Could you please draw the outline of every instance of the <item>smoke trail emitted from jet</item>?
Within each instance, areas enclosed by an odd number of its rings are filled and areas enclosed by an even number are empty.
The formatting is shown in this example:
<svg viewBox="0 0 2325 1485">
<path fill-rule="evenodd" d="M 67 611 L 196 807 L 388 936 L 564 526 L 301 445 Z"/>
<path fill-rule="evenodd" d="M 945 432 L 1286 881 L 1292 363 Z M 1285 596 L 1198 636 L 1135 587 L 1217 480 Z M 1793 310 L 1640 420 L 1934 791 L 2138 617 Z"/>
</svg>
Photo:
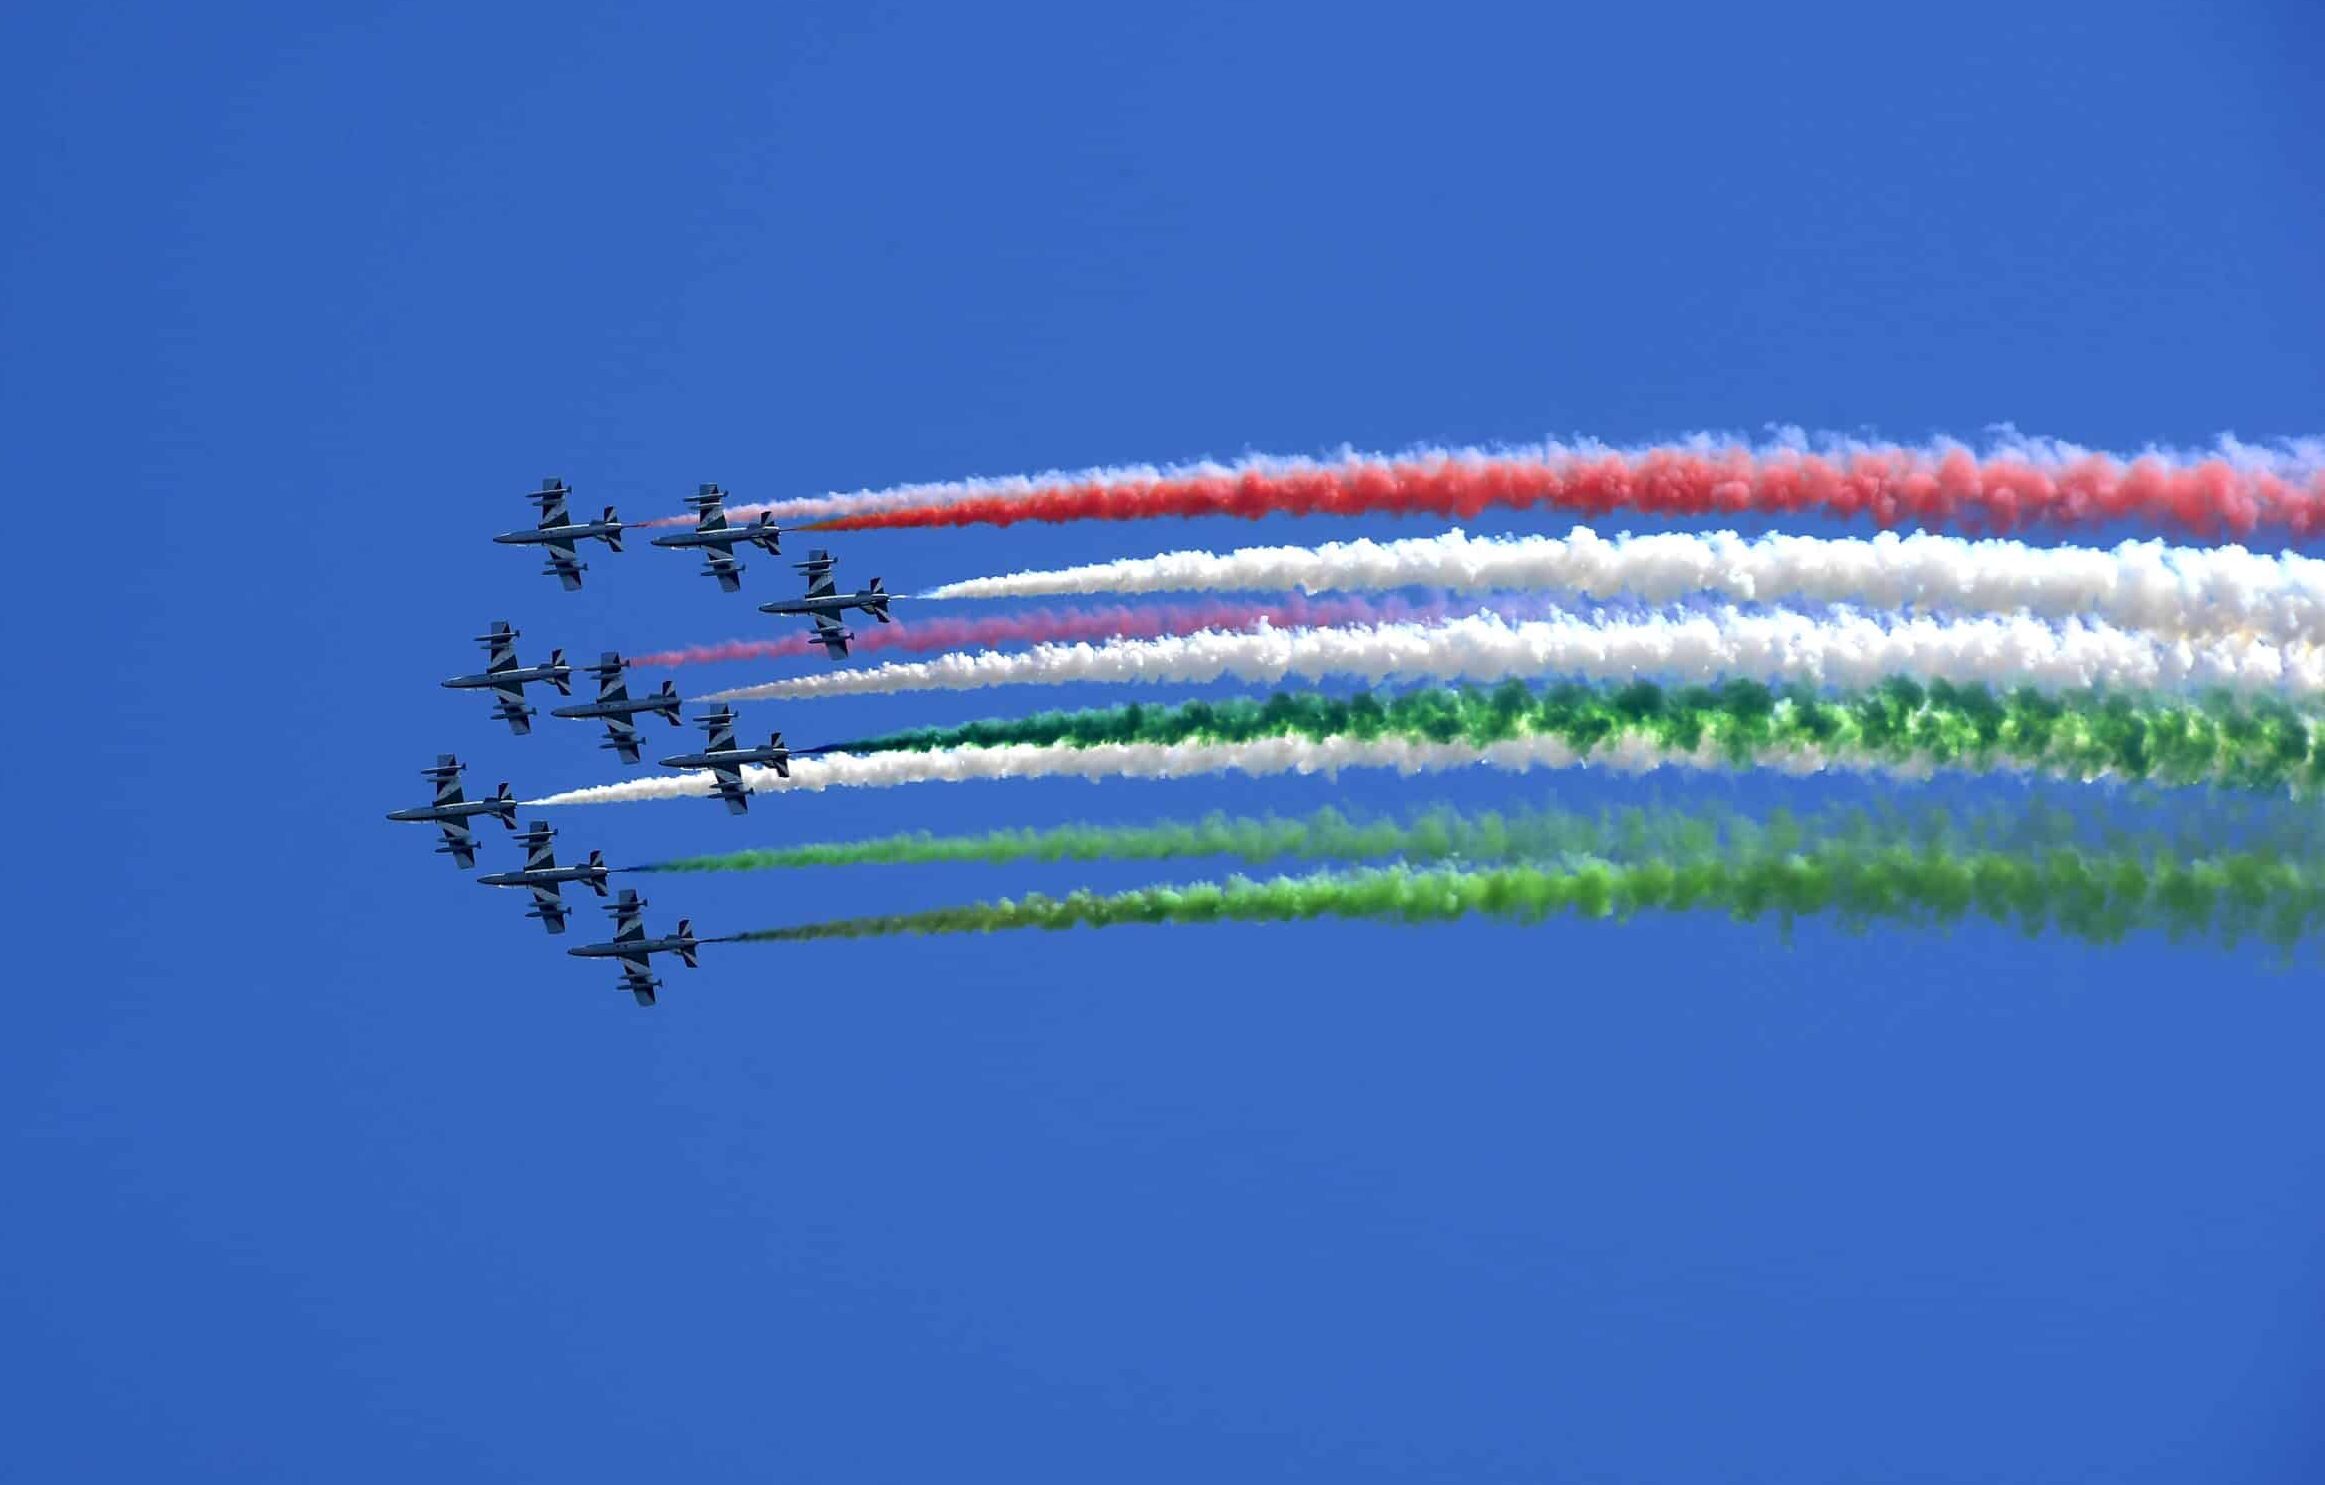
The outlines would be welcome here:
<svg viewBox="0 0 2325 1485">
<path fill-rule="evenodd" d="M 1052 643 L 1184 635 L 1204 631 L 1233 632 L 1266 625 L 1280 629 L 1358 623 L 1403 622 L 1440 617 L 1449 610 L 1443 597 L 1417 603 L 1394 597 L 1313 599 L 1296 597 L 1277 603 L 1217 602 L 1146 607 L 1115 606 L 1095 609 L 1054 609 L 968 619 L 921 619 L 857 631 L 852 646 L 858 654 L 892 649 L 921 654 L 1014 643 Z M 822 652 L 820 643 L 804 630 L 777 638 L 740 640 L 632 655 L 631 667 L 664 666 L 796 656 Z M 1518 607 L 1540 612 L 1543 601 L 1532 597 L 1515 600 Z"/>
<path fill-rule="evenodd" d="M 1396 857 L 1415 862 L 1457 858 L 1471 862 L 1544 861 L 1580 855 L 1613 861 L 1702 856 L 1721 848 L 1739 856 L 1787 855 L 1811 846 L 1853 845 L 1865 849 L 1898 844 L 1949 851 L 2083 847 L 2206 855 L 2230 844 L 2313 858 L 2325 844 L 2325 821 L 2309 810 L 2238 811 L 2215 801 L 2199 812 L 2147 812 L 2133 831 L 2112 815 L 2068 810 L 2036 799 L 1974 809 L 1844 806 L 1799 815 L 1781 809 L 1757 815 L 1703 804 L 1682 810 L 1653 804 L 1585 812 L 1549 808 L 1478 812 L 1440 806 L 1399 818 L 1354 819 L 1329 807 L 1303 817 L 1206 815 L 1198 819 L 1127 825 L 1075 824 L 947 836 L 921 832 L 693 856 L 628 868 L 645 873 L 718 873 L 860 865 L 1005 864 L 1228 857 L 1253 865 L 1279 859 L 1348 860 Z"/>
<path fill-rule="evenodd" d="M 1946 442 L 1916 447 L 1786 435 L 1770 446 L 1705 436 L 1673 445 L 1631 449 L 1557 443 L 1501 450 L 1422 450 L 1396 456 L 1345 454 L 1329 461 L 1253 457 L 1233 463 L 1106 469 L 861 492 L 747 507 L 788 518 L 819 517 L 825 530 L 1213 516 L 1402 514 L 1471 519 L 1486 509 L 1555 509 L 1601 517 L 1622 509 L 1674 516 L 1812 514 L 1877 523 L 2006 532 L 2027 527 L 2078 528 L 2125 520 L 2208 538 L 2264 531 L 2301 539 L 2325 524 L 2325 447 L 2310 439 L 2261 448 L 2226 438 L 2209 451 L 2157 451 L 2130 459 L 2047 440 L 2006 437 L 1982 453 Z"/>
<path fill-rule="evenodd" d="M 1739 768 L 1769 758 L 1862 757 L 1902 769 L 1996 770 L 2183 786 L 2210 783 L 2263 793 L 2309 794 L 2325 786 L 2325 743 L 2318 719 L 2275 702 L 2239 703 L 2220 696 L 2191 701 L 2100 693 L 2007 692 L 1894 678 L 1842 698 L 1748 682 L 1676 689 L 1642 682 L 1614 689 L 1565 684 L 1534 689 L 1513 681 L 1487 691 L 1458 687 L 1340 697 L 1281 692 L 1266 698 L 1069 710 L 906 730 L 837 745 L 854 754 L 1011 746 L 1233 743 L 1288 737 L 1349 740 L 1410 739 L 1482 749 L 1520 739 L 1554 739 L 1583 755 L 1605 755 L 1636 744 L 1667 756 L 1709 755 Z"/>
<path fill-rule="evenodd" d="M 2168 703 L 2092 695 L 2056 698 L 1891 681 L 1867 693 L 1839 700 L 1743 683 L 1674 692 L 1643 684 L 1608 692 L 1576 687 L 1426 692 L 1389 698 L 1279 695 L 1264 702 L 1115 708 L 902 732 L 792 762 L 790 778 L 747 767 L 744 786 L 762 792 L 1047 777 L 1166 779 L 1223 773 L 1336 776 L 1344 768 L 1385 768 L 1409 775 L 1477 767 L 1522 771 L 1589 766 L 1614 771 L 1766 769 L 1796 775 L 1836 771 L 1912 780 L 1947 771 L 2226 787 L 2306 796 L 2325 783 L 2325 761 L 2311 720 L 2283 707 Z M 526 802 L 538 807 L 706 796 L 711 780 L 696 773 L 589 786 Z"/>
<path fill-rule="evenodd" d="M 802 676 L 711 693 L 705 700 L 728 701 L 981 688 L 1014 684 L 1272 682 L 1346 677 L 1364 680 L 1494 681 L 1510 677 L 1702 683 L 1739 678 L 1863 688 L 1896 674 L 1956 683 L 2072 689 L 2100 687 L 2146 691 L 2202 689 L 2309 696 L 2325 690 L 2325 650 L 2313 645 L 2283 647 L 2247 637 L 2167 643 L 2146 635 L 2074 620 L 2059 626 L 2021 616 L 1944 621 L 1919 618 L 1886 621 L 1859 614 L 1746 613 L 1726 607 L 1710 612 L 1600 621 L 1569 614 L 1514 624 L 1488 613 L 1431 625 L 1407 624 L 1189 635 L 965 654 Z"/>
<path fill-rule="evenodd" d="M 950 583 L 919 596 L 929 599 L 981 599 L 1105 593 L 1342 591 L 1424 587 L 1461 591 L 1547 589 L 1602 599 L 1628 595 L 1655 605 L 1702 593 L 1742 602 L 1804 602 L 1962 613 L 2026 610 L 2051 620 L 2094 619 L 2171 638 L 2242 633 L 2284 642 L 2325 640 L 2325 561 L 2295 555 L 2263 556 L 2244 550 L 2127 542 L 2110 549 L 2033 547 L 2006 540 L 1972 541 L 1923 533 L 1838 540 L 1780 534 L 1748 539 L 1734 532 L 1625 534 L 1609 539 L 1580 526 L 1564 537 L 1487 538 L 1456 532 L 1416 539 L 1247 548 L 1221 553 L 1196 550 Z"/>
<path fill-rule="evenodd" d="M 2325 909 L 2325 874 L 2274 856 L 2243 854 L 2202 859 L 2096 854 L 2060 848 L 2031 853 L 1840 847 L 1786 855 L 1733 855 L 1419 871 L 1401 867 L 1128 891 L 1027 897 L 926 911 L 831 920 L 736 935 L 737 941 L 782 942 L 1123 925 L 1228 922 L 1285 923 L 1325 917 L 1420 924 L 1483 916 L 1534 924 L 1555 916 L 1624 920 L 1643 912 L 1719 910 L 1741 921 L 1833 915 L 1855 929 L 1882 922 L 1945 927 L 1974 917 L 2110 944 L 2137 930 L 2162 930 L 2176 937 L 2215 936 L 2229 944 L 2257 933 L 2287 948 L 2315 930 Z"/>
</svg>

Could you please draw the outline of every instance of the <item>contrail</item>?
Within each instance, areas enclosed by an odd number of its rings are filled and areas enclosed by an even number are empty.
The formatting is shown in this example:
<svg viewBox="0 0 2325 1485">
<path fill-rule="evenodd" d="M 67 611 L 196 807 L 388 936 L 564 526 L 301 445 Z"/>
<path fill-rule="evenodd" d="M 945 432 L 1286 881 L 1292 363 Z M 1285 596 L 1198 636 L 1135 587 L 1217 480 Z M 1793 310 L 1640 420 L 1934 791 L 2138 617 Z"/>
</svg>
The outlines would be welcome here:
<svg viewBox="0 0 2325 1485">
<path fill-rule="evenodd" d="M 1277 697 L 1262 705 L 1126 708 L 925 730 L 792 760 L 788 779 L 757 767 L 741 771 L 747 789 L 764 792 L 1050 777 L 1165 779 L 1215 774 L 1335 776 L 1345 769 L 1386 768 L 1408 775 L 1484 767 L 1516 772 L 1589 766 L 1624 773 L 1757 767 L 1796 776 L 1839 771 L 1918 781 L 1946 771 L 2228 787 L 2305 796 L 2325 781 L 2325 759 L 2310 721 L 2287 710 L 2214 705 L 2179 707 L 2088 696 L 2058 700 L 2023 692 L 2007 698 L 1893 681 L 1870 693 L 1839 702 L 1743 684 L 1690 694 L 1637 685 L 1618 693 L 1432 692 L 1390 700 Z M 525 802 L 538 807 L 704 797 L 712 791 L 708 773 L 686 773 L 575 789 Z"/>
<path fill-rule="evenodd" d="M 853 754 L 1017 745 L 1230 742 L 1294 736 L 1313 740 L 1407 738 L 1480 747 L 1507 741 L 1550 736 L 1585 754 L 1617 741 L 1637 740 L 1674 754 L 1714 753 L 1741 768 L 1768 754 L 1859 753 L 1912 770 L 1928 765 L 2186 785 L 2214 783 L 2265 793 L 2312 794 L 2325 785 L 2325 742 L 2318 719 L 2277 702 L 2239 703 L 2220 696 L 2193 701 L 2099 693 L 2050 696 L 1893 679 L 1841 698 L 1739 680 L 1714 688 L 1668 688 L 1644 682 L 1613 689 L 1564 684 L 1535 688 L 1513 681 L 1491 689 L 1449 688 L 1342 696 L 1280 692 L 1266 698 L 1083 709 L 906 730 L 835 746 Z"/>
<path fill-rule="evenodd" d="M 2235 943 L 2255 933 L 2288 950 L 2318 927 L 2325 905 L 2325 874 L 2275 856 L 2235 854 L 2192 859 L 2050 850 L 2030 853 L 1837 847 L 1789 855 L 1704 856 L 1686 859 L 1418 871 L 1399 867 L 1100 893 L 1078 891 L 1061 898 L 1040 895 L 917 912 L 831 920 L 735 935 L 737 942 L 781 942 L 1144 924 L 1301 922 L 1323 917 L 1421 925 L 1482 916 L 1530 924 L 1561 916 L 1624 921 L 1642 912 L 1721 911 L 1741 921 L 1833 915 L 1853 929 L 1881 922 L 1943 928 L 1976 916 L 2032 933 L 2051 927 L 2086 940 L 2111 944 L 2140 929 Z"/>
<path fill-rule="evenodd" d="M 2260 447 L 2225 436 L 2207 450 L 2156 449 L 2130 457 L 2005 432 L 1983 451 L 1945 440 L 1917 446 L 1809 436 L 1789 429 L 1763 444 L 1707 434 L 1661 446 L 1618 448 L 1587 441 L 1492 449 L 1420 449 L 1393 456 L 1344 452 L 1330 459 L 1247 458 L 1231 462 L 1099 469 L 871 490 L 738 508 L 737 514 L 820 519 L 824 530 L 1279 514 L 1404 514 L 1468 519 L 1487 509 L 1557 509 L 1598 516 L 1625 509 L 1664 515 L 1815 514 L 1893 526 L 1958 527 L 1999 532 L 2034 526 L 2072 528 L 2125 520 L 2207 537 L 2267 530 L 2298 538 L 2325 526 L 2325 442 L 2299 439 Z"/>
<path fill-rule="evenodd" d="M 2143 812 L 2138 831 L 2036 798 L 1976 809 L 1849 805 L 1800 814 L 1780 809 L 1760 814 L 1699 804 L 1685 809 L 1648 804 L 1586 812 L 1546 808 L 1475 812 L 1441 805 L 1399 818 L 1353 818 L 1330 807 L 1302 817 L 1205 815 L 1197 819 L 1121 825 L 1083 823 L 949 835 L 920 832 L 697 855 L 625 869 L 653 873 L 725 873 L 860 865 L 1003 864 L 1229 857 L 1251 866 L 1278 859 L 1343 860 L 1396 857 L 1409 861 L 1541 861 L 1582 855 L 1613 861 L 1701 856 L 1720 849 L 1739 855 L 1786 855 L 1812 845 L 1908 846 L 1946 850 L 2089 846 L 2094 833 L 2109 849 L 2203 853 L 2264 843 L 2277 852 L 2314 856 L 2325 842 L 2325 821 L 2306 808 L 2257 816 L 2212 802 L 2198 812 Z"/>
<path fill-rule="evenodd" d="M 1395 598 L 1292 599 L 1270 604 L 1223 602 L 1145 607 L 1116 606 L 1092 609 L 1054 609 L 968 619 L 922 619 L 868 627 L 852 641 L 858 653 L 894 649 L 920 654 L 1014 643 L 1051 643 L 1183 635 L 1209 630 L 1232 632 L 1266 625 L 1277 629 L 1442 618 L 1451 608 L 1442 596 L 1419 602 Z M 821 644 L 804 631 L 775 638 L 734 641 L 633 655 L 628 662 L 631 667 L 668 666 L 820 654 Z M 1519 604 L 1540 611 L 1539 599 L 1520 599 Z"/>
<path fill-rule="evenodd" d="M 1859 614 L 1748 613 L 1726 607 L 1709 612 L 1595 622 L 1575 615 L 1512 623 L 1490 613 L 1443 622 L 1178 636 L 963 654 L 802 676 L 711 693 L 705 700 L 728 701 L 1075 683 L 1197 684 L 1226 679 L 1265 683 L 1330 678 L 1490 681 L 1513 677 L 1700 682 L 1745 678 L 1862 688 L 1892 674 L 1988 685 L 2156 690 L 2220 689 L 2240 694 L 2314 695 L 2325 689 L 2325 650 L 2239 637 L 2170 642 L 2100 624 L 2053 624 L 2022 616 L 1943 621 L 1921 618 L 1883 620 Z"/>
<path fill-rule="evenodd" d="M 1748 539 L 1732 531 L 1601 536 L 1584 526 L 1563 537 L 1484 538 L 1457 531 L 1426 538 L 1247 548 L 1220 553 L 1196 550 L 955 582 L 918 595 L 926 599 L 987 599 L 1106 593 L 1350 591 L 1422 587 L 1458 591 L 1546 589 L 1603 599 L 1627 595 L 1655 605 L 1703 593 L 1741 602 L 1834 604 L 1961 613 L 2025 610 L 2048 619 L 2090 618 L 2172 638 L 2242 633 L 2283 643 L 2325 640 L 2325 561 L 2297 555 L 2261 556 L 2238 547 L 2204 548 L 2129 541 L 2110 549 L 2033 547 L 2014 541 L 1884 532 L 1869 539 L 1830 539 L 1779 534 Z"/>
</svg>

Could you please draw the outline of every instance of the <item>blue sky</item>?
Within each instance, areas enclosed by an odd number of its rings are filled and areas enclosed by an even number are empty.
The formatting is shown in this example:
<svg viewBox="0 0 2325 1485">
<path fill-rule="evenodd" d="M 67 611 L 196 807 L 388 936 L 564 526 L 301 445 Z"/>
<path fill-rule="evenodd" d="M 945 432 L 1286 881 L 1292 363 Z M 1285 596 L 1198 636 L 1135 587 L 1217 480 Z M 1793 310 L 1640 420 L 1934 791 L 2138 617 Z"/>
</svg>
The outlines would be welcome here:
<svg viewBox="0 0 2325 1485">
<path fill-rule="evenodd" d="M 0 1361 L 14 1374 L 7 1463 L 27 1478 L 1319 1479 L 2301 1479 L 2316 1464 L 2325 1192 L 2313 968 L 2151 940 L 2100 950 L 1998 930 L 1860 936 L 1681 919 L 1623 925 L 1218 928 L 711 950 L 649 1016 L 382 814 L 443 748 L 529 793 L 607 774 L 578 727 L 513 739 L 436 686 L 493 617 L 580 654 L 762 632 L 765 621 L 663 552 L 598 557 L 579 596 L 489 542 L 543 473 L 642 516 L 711 479 L 748 498 L 1085 463 L 1588 434 L 1619 441 L 1784 423 L 1912 438 L 2002 423 L 2103 447 L 2320 432 L 2325 210 L 2314 188 L 2318 17 L 2282 4 L 1883 7 L 705 6 L 676 21 L 649 6 L 53 8 L 0 21 L 0 325 L 18 760 L 16 1006 L 0 1051 Z M 745 823 L 679 804 L 568 814 L 560 844 L 620 859 L 867 832 L 1429 801 L 1600 803 L 1638 787 L 1586 779 L 979 786 L 762 802 Z M 858 909 L 1213 871 L 1157 868 L 883 871 L 648 883 L 655 914 L 723 932 Z M 852 536 L 842 574 L 910 587 L 1012 565 L 1409 526 L 1274 523 Z M 1098 694 L 759 706 L 796 741 Z M 1746 781 L 1659 796 L 1792 803 L 1825 795 Z"/>
</svg>

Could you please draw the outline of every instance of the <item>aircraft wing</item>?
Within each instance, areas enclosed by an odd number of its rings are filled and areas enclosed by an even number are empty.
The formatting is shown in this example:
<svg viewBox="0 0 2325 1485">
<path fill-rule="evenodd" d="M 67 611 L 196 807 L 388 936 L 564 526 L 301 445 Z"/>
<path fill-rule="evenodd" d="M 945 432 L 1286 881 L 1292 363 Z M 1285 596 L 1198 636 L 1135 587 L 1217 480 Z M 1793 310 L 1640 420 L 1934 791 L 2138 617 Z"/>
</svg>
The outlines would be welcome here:
<svg viewBox="0 0 2325 1485">
<path fill-rule="evenodd" d="M 644 939 L 642 905 L 632 892 L 627 891 L 618 899 L 614 909 L 616 924 L 614 942 L 619 943 Z M 645 961 L 641 955 L 636 962 L 642 967 Z M 624 962 L 629 962 L 627 955 Z"/>
<path fill-rule="evenodd" d="M 728 522 L 721 503 L 712 503 L 703 507 L 698 517 L 697 532 L 723 531 L 727 528 Z"/>
<path fill-rule="evenodd" d="M 651 1007 L 656 1003 L 656 990 L 658 982 L 648 969 L 644 960 L 623 960 L 622 967 L 623 987 L 631 992 L 640 1006 Z"/>
<path fill-rule="evenodd" d="M 722 591 L 731 593 L 739 590 L 741 565 L 734 560 L 731 546 L 706 549 L 707 569 L 717 580 Z"/>
<path fill-rule="evenodd" d="M 439 807 L 464 803 L 463 789 L 458 774 L 455 773 L 441 779 L 438 784 L 434 804 Z"/>
<path fill-rule="evenodd" d="M 547 543 L 550 567 L 566 591 L 579 590 L 582 586 L 581 568 L 573 543 L 568 540 L 554 540 Z"/>
<path fill-rule="evenodd" d="M 739 768 L 729 767 L 713 767 L 716 794 L 726 805 L 730 813 L 743 814 L 748 812 L 748 792 L 743 785 Z"/>
<path fill-rule="evenodd" d="M 439 822 L 443 835 L 443 847 L 462 869 L 473 869 L 476 859 L 476 841 L 465 820 L 445 820 Z"/>
<path fill-rule="evenodd" d="M 811 599 L 835 596 L 836 592 L 835 581 L 828 567 L 820 567 L 811 572 L 805 597 Z"/>
<path fill-rule="evenodd" d="M 524 866 L 527 871 L 546 869 L 554 866 L 553 834 L 545 827 L 537 827 L 521 837 L 519 843 L 525 847 L 527 854 Z"/>
<path fill-rule="evenodd" d="M 499 698 L 495 714 L 509 724 L 516 735 L 529 735 L 529 717 L 533 709 L 525 704 L 521 686 L 495 687 L 495 694 Z"/>
<path fill-rule="evenodd" d="M 535 493 L 533 498 L 542 511 L 538 526 L 541 530 L 568 525 L 567 491 L 560 487 L 552 486 Z"/>
<path fill-rule="evenodd" d="M 487 672 L 519 668 L 515 649 L 515 634 L 506 623 L 496 622 L 486 640 L 488 651 Z"/>
<path fill-rule="evenodd" d="M 553 934 L 562 933 L 565 929 L 568 911 L 562 901 L 560 889 L 554 883 L 529 887 L 535 902 L 534 915 L 542 919 L 546 931 Z"/>
<path fill-rule="evenodd" d="M 838 619 L 827 613 L 818 612 L 812 615 L 815 627 L 814 642 L 822 644 L 831 659 L 844 658 L 848 653 L 849 633 Z"/>
<path fill-rule="evenodd" d="M 608 742 L 623 762 L 633 764 L 640 760 L 640 741 L 637 731 L 626 718 L 610 717 L 605 720 Z"/>
</svg>

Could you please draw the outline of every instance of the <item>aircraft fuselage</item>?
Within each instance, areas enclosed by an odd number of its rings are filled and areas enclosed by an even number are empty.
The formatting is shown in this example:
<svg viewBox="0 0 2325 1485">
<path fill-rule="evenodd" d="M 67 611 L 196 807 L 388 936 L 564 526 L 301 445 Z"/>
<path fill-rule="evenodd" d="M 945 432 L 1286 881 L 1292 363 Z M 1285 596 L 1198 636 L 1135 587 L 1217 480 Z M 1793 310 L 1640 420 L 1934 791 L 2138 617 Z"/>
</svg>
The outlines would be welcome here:
<svg viewBox="0 0 2325 1485">
<path fill-rule="evenodd" d="M 570 882 L 596 885 L 607 875 L 607 868 L 583 864 L 569 866 L 521 870 L 480 875 L 476 880 L 483 884 L 504 887 L 519 887 L 546 886 Z"/>
<path fill-rule="evenodd" d="M 514 806 L 491 799 L 481 799 L 457 804 L 407 808 L 391 812 L 386 816 L 390 821 L 432 823 L 467 819 L 485 815 L 513 813 Z"/>
<path fill-rule="evenodd" d="M 663 767 L 704 770 L 721 768 L 738 769 L 747 766 L 771 767 L 779 763 L 788 763 L 790 756 L 789 749 L 751 748 L 678 755 L 659 760 Z"/>
<path fill-rule="evenodd" d="M 677 702 L 669 698 L 650 695 L 618 701 L 601 701 L 575 704 L 552 709 L 553 717 L 573 719 L 608 718 L 623 718 L 657 712 L 665 714 L 675 723 L 680 720 Z"/>
<path fill-rule="evenodd" d="M 862 608 L 867 612 L 876 612 L 876 606 L 884 604 L 894 595 L 858 592 L 854 594 L 770 602 L 758 606 L 761 612 L 773 614 L 811 615 L 819 613 L 840 616 L 852 609 Z"/>
<path fill-rule="evenodd" d="M 570 676 L 570 667 L 540 665 L 507 670 L 459 676 L 443 680 L 441 686 L 452 689 L 498 689 L 509 686 L 521 687 L 533 683 L 553 683 L 561 676 Z"/>
<path fill-rule="evenodd" d="M 492 537 L 495 543 L 512 545 L 570 543 L 618 535 L 624 528 L 621 522 L 598 521 L 502 533 Z"/>
<path fill-rule="evenodd" d="M 567 951 L 572 957 L 599 958 L 640 958 L 663 952 L 682 953 L 697 947 L 699 940 L 667 937 L 588 944 L 571 947 Z"/>
</svg>

